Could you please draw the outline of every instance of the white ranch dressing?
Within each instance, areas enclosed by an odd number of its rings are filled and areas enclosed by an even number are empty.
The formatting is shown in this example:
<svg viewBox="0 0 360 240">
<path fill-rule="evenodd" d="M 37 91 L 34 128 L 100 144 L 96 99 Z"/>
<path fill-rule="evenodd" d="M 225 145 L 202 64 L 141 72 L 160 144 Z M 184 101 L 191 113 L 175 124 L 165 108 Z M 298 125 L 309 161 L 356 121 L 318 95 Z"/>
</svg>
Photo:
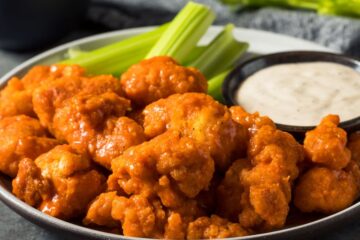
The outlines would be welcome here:
<svg viewBox="0 0 360 240">
<path fill-rule="evenodd" d="M 325 62 L 314 62 L 312 63 L 282 64 L 266 68 L 257 72 L 244 81 L 236 93 L 236 101 L 249 112 L 258 112 L 263 115 L 267 115 L 277 123 L 281 124 L 303 126 L 310 126 L 317 125 L 323 116 L 330 114 L 338 114 L 343 122 L 360 116 L 360 73 L 346 66 L 340 64 Z"/>
</svg>

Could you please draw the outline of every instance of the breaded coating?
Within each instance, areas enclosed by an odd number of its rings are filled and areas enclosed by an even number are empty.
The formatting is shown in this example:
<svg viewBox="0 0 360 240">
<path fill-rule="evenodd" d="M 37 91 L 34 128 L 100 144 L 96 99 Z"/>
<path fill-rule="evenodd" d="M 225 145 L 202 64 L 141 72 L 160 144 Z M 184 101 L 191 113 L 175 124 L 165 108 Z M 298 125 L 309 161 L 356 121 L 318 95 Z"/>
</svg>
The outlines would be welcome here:
<svg viewBox="0 0 360 240">
<path fill-rule="evenodd" d="M 254 165 L 261 164 L 269 164 L 275 159 L 279 165 L 281 172 L 281 176 L 288 176 L 291 181 L 295 179 L 299 175 L 299 170 L 296 164 L 304 160 L 304 151 L 302 146 L 296 141 L 292 135 L 286 132 L 277 129 L 272 126 L 267 125 L 260 128 L 254 136 L 250 139 L 248 149 L 248 156 L 251 160 Z"/>
<path fill-rule="evenodd" d="M 144 60 L 139 63 L 132 66 L 121 76 L 121 85 L 127 97 L 138 106 L 144 106 L 159 99 L 164 98 L 176 93 L 197 92 L 207 93 L 207 81 L 201 72 L 194 68 L 181 66 L 171 57 L 162 56 Z"/>
<path fill-rule="evenodd" d="M 25 158 L 20 161 L 18 174 L 12 183 L 12 191 L 18 198 L 32 206 L 38 207 L 44 199 L 51 199 L 52 186 L 50 181 L 47 179 L 42 177 L 40 168 L 37 167 L 33 160 Z"/>
<path fill-rule="evenodd" d="M 215 239 L 232 237 L 236 237 L 245 236 L 249 234 L 239 223 L 232 223 L 225 219 L 221 218 L 216 215 L 212 215 L 211 217 L 202 217 L 197 219 L 189 224 L 187 231 L 187 239 Z"/>
<path fill-rule="evenodd" d="M 183 220 L 180 214 L 178 213 L 170 213 L 170 215 L 167 220 L 165 227 L 164 239 L 184 239 L 186 238 L 186 234 L 188 223 L 183 221 Z"/>
<path fill-rule="evenodd" d="M 19 115 L 25 115 L 29 116 L 34 117 L 36 116 L 33 110 L 32 100 L 32 96 L 31 91 L 25 89 L 23 82 L 19 79 L 13 76 L 8 82 L 5 88 L 0 91 L 0 119 L 7 117 Z"/>
<path fill-rule="evenodd" d="M 151 200 L 143 195 L 134 195 L 129 198 L 123 197 L 118 197 L 114 199 L 112 206 L 112 217 L 122 223 L 123 234 L 126 236 L 139 237 L 163 238 L 164 226 L 167 219 L 166 212 L 159 200 L 153 199 Z"/>
<path fill-rule="evenodd" d="M 104 184 L 105 180 L 104 176 L 92 168 L 90 160 L 78 154 L 67 145 L 60 145 L 36 158 L 35 163 L 29 163 L 30 159 L 25 159 L 20 162 L 20 167 L 17 176 L 12 182 L 13 190 L 15 195 L 29 204 L 37 208 L 41 211 L 52 216 L 63 219 L 69 219 L 81 216 L 86 213 L 86 209 L 89 202 L 97 196 L 104 188 Z M 33 198 L 27 196 L 35 196 Z"/>
<path fill-rule="evenodd" d="M 189 199 L 184 201 L 180 207 L 176 208 L 168 208 L 167 221 L 165 225 L 164 232 L 164 239 L 185 239 L 186 237 L 187 229 L 189 224 L 198 218 L 205 215 L 205 213 L 201 207 L 196 199 Z"/>
<path fill-rule="evenodd" d="M 53 118 L 53 128 L 55 136 L 59 139 L 66 140 L 71 146 L 79 151 L 92 157 L 96 162 L 109 169 L 110 169 L 112 159 L 121 155 L 128 147 L 142 143 L 145 139 L 143 128 L 134 121 L 126 117 L 122 117 L 130 106 L 130 103 L 126 98 L 119 97 L 116 93 L 109 92 L 99 95 L 77 95 L 65 101 L 62 107 L 57 108 Z"/>
<path fill-rule="evenodd" d="M 248 151 L 248 156 L 254 166 L 252 169 L 244 169 L 241 173 L 241 181 L 244 186 L 245 190 L 241 203 L 243 210 L 239 217 L 240 224 L 245 227 L 266 230 L 277 228 L 284 226 L 289 209 L 289 205 L 291 198 L 291 185 L 298 175 L 299 172 L 297 164 L 303 160 L 303 149 L 290 134 L 279 130 L 269 125 L 265 125 L 256 132 L 250 140 Z"/>
<path fill-rule="evenodd" d="M 238 123 L 245 127 L 247 130 L 249 137 L 253 136 L 256 132 L 257 130 L 263 126 L 267 125 L 271 126 L 275 128 L 275 124 L 270 118 L 266 116 L 262 116 L 257 112 L 256 112 L 252 114 L 246 112 L 242 107 L 238 106 L 233 106 L 229 108 L 233 120 Z"/>
<path fill-rule="evenodd" d="M 217 211 L 220 215 L 235 221 L 237 217 L 241 225 L 246 228 L 261 230 L 269 230 L 282 227 L 285 223 L 289 209 L 289 205 L 291 198 L 291 185 L 293 181 L 298 175 L 298 169 L 297 165 L 303 158 L 303 149 L 290 134 L 278 130 L 272 126 L 265 124 L 254 133 L 250 139 L 248 150 L 248 155 L 249 159 L 242 159 L 235 161 L 226 173 L 225 177 L 218 188 L 218 207 Z"/>
<path fill-rule="evenodd" d="M 351 134 L 348 140 L 348 144 L 347 146 L 348 148 L 351 152 L 351 159 L 355 161 L 359 166 L 360 164 L 360 132 L 356 132 L 352 134 Z"/>
<path fill-rule="evenodd" d="M 208 187 L 214 172 L 214 161 L 210 156 L 206 148 L 198 144 L 190 138 L 182 135 L 179 131 L 167 131 L 167 132 L 144 143 L 127 149 L 121 156 L 112 161 L 112 168 L 113 174 L 109 178 L 113 180 L 116 179 L 119 186 L 128 194 L 142 194 L 146 196 L 157 195 L 164 206 L 175 208 L 180 207 L 187 198 L 193 198 L 202 190 Z"/>
<path fill-rule="evenodd" d="M 341 128 L 337 127 L 339 123 L 340 119 L 337 115 L 327 115 L 321 122 L 314 130 L 307 132 L 304 142 L 304 146 L 306 153 L 308 159 L 314 163 L 320 164 L 329 168 L 338 170 L 343 168 L 349 163 L 351 159 L 351 155 L 350 150 L 346 148 L 347 138 L 347 133 Z"/>
<path fill-rule="evenodd" d="M 104 226 L 110 228 L 119 228 L 121 227 L 119 222 L 113 219 L 111 214 L 112 208 L 112 204 L 116 197 L 117 197 L 117 193 L 113 191 L 114 192 L 109 192 L 103 193 L 98 196 L 91 202 L 89 207 L 87 211 L 86 217 L 83 220 L 83 224 L 86 225 Z"/>
<path fill-rule="evenodd" d="M 186 93 L 184 94 L 175 94 L 165 99 L 159 100 L 149 105 L 143 110 L 144 120 L 144 130 L 146 135 L 151 138 L 160 134 L 169 129 L 175 129 L 195 140 L 200 144 L 207 147 L 216 164 L 219 169 L 223 170 L 227 169 L 233 160 L 244 155 L 247 140 L 246 131 L 243 127 L 232 120 L 231 115 L 228 109 L 216 101 L 208 95 L 199 93 Z"/>
<path fill-rule="evenodd" d="M 18 169 L 18 165 L 21 159 L 26 158 L 34 159 L 43 153 L 48 151 L 60 143 L 58 140 L 49 138 L 45 129 L 40 124 L 38 120 L 24 115 L 19 115 L 17 116 L 7 117 L 0 120 L 0 171 L 12 177 L 16 176 Z"/>
<path fill-rule="evenodd" d="M 57 108 L 61 107 L 65 100 L 77 94 L 90 95 L 96 95 L 108 92 L 113 92 L 121 96 L 122 92 L 119 81 L 111 75 L 102 75 L 90 77 L 66 75 L 59 78 L 56 78 L 45 82 L 35 90 L 32 97 L 32 101 L 34 106 L 34 110 L 38 117 L 42 125 L 46 127 L 53 133 L 53 129 L 52 125 L 55 112 Z"/>
<path fill-rule="evenodd" d="M 305 174 L 301 176 L 295 190 L 294 203 L 297 208 L 304 212 L 319 212 L 329 214 L 340 211 L 351 205 L 358 196 L 359 194 L 359 187 L 357 178 L 359 173 L 359 169 L 357 165 L 354 164 L 355 168 L 350 171 L 342 170 L 334 170 L 323 167 L 315 167 L 308 170 Z"/>
<path fill-rule="evenodd" d="M 252 167 L 251 163 L 246 159 L 240 159 L 235 161 L 226 172 L 225 176 L 220 185 L 218 185 L 216 199 L 217 197 L 217 208 L 216 212 L 222 217 L 229 219 L 234 222 L 238 221 L 238 216 L 242 210 L 241 202 L 244 194 L 244 190 L 245 190 L 240 178 L 241 177 L 241 173 L 244 169 L 248 169 Z"/>
<path fill-rule="evenodd" d="M 83 72 L 82 68 L 76 65 L 53 65 L 51 66 L 36 66 L 30 69 L 28 73 L 21 79 L 14 77 L 9 81 L 4 89 L 0 93 L 0 119 L 6 117 L 18 115 L 25 115 L 33 117 L 37 117 L 33 109 L 32 99 L 32 95 L 33 91 L 37 88 L 43 83 L 52 79 L 66 75 L 70 75 L 79 74 Z"/>
</svg>

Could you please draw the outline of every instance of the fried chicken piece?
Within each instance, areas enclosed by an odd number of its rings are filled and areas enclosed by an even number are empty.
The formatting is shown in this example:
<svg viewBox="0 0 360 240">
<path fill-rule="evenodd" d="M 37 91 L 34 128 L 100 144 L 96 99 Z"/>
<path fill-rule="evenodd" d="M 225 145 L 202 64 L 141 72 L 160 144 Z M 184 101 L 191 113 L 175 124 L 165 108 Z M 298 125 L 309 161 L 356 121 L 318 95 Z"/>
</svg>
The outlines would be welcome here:
<svg viewBox="0 0 360 240">
<path fill-rule="evenodd" d="M 163 238 L 164 226 L 167 219 L 166 211 L 163 207 L 160 201 L 155 199 L 150 200 L 143 195 L 134 195 L 129 198 L 123 197 L 119 197 L 115 198 L 112 205 L 112 209 L 111 214 L 114 219 L 119 220 L 122 224 L 123 233 L 125 236 L 140 237 Z"/>
<path fill-rule="evenodd" d="M 42 177 L 40 168 L 37 167 L 33 160 L 25 158 L 20 161 L 18 174 L 12 183 L 12 191 L 18 198 L 32 206 L 38 207 L 43 199 L 51 199 L 52 188 L 51 183 L 49 180 Z"/>
<path fill-rule="evenodd" d="M 110 170 L 112 159 L 121 155 L 128 147 L 142 143 L 145 139 L 143 128 L 134 121 L 126 117 L 122 117 L 130 106 L 130 102 L 114 93 L 109 92 L 99 95 L 77 95 L 65 101 L 62 107 L 57 108 L 53 120 L 53 128 L 56 138 L 65 140 L 74 148 L 81 152 L 89 155 L 97 162 Z"/>
<path fill-rule="evenodd" d="M 187 239 L 215 239 L 232 237 L 236 237 L 245 236 L 249 234 L 239 223 L 232 223 L 225 219 L 221 218 L 216 215 L 212 215 L 211 217 L 202 217 L 197 219 L 189 224 L 187 232 Z"/>
<path fill-rule="evenodd" d="M 337 127 L 339 123 L 340 119 L 337 115 L 327 115 L 321 122 L 314 130 L 307 132 L 304 142 L 304 146 L 306 153 L 308 159 L 314 163 L 317 163 L 330 168 L 333 169 L 339 170 L 343 168 L 350 162 L 351 158 L 351 154 L 350 149 L 346 148 L 347 138 L 347 133 L 341 128 Z"/>
<path fill-rule="evenodd" d="M 233 120 L 238 123 L 245 127 L 246 130 L 247 128 L 248 136 L 250 137 L 254 135 L 258 129 L 259 129 L 263 126 L 267 125 L 271 126 L 275 128 L 275 124 L 270 118 L 266 116 L 262 116 L 257 112 L 256 112 L 252 114 L 246 112 L 242 107 L 238 106 L 233 106 L 229 108 Z"/>
<path fill-rule="evenodd" d="M 259 129 L 249 141 L 248 155 L 254 167 L 250 169 L 244 169 L 241 173 L 241 181 L 244 186 L 245 190 L 241 203 L 243 210 L 239 217 L 240 224 L 245 227 L 265 230 L 269 230 L 282 227 L 285 223 L 289 208 L 289 203 L 291 199 L 291 184 L 297 178 L 299 171 L 297 164 L 303 160 L 303 150 L 301 145 L 288 133 L 278 130 L 272 126 L 266 125 Z"/>
<path fill-rule="evenodd" d="M 250 139 L 249 143 L 248 152 L 248 156 L 251 160 L 254 165 L 260 164 L 261 163 L 265 164 L 270 163 L 275 159 L 283 159 L 278 161 L 282 176 L 289 176 L 290 181 L 292 181 L 298 176 L 299 172 L 297 165 L 299 162 L 303 161 L 304 157 L 304 150 L 302 146 L 296 141 L 292 135 L 286 132 L 277 129 L 272 126 L 267 125 L 260 128 L 254 136 Z"/>
<path fill-rule="evenodd" d="M 224 217 L 233 221 L 238 221 L 238 216 L 242 210 L 241 202 L 243 197 L 244 191 L 244 187 L 240 179 L 241 173 L 244 169 L 251 168 L 252 166 L 250 162 L 246 159 L 240 159 L 233 162 L 233 163 L 227 171 L 224 178 L 220 184 L 217 189 L 217 193 L 216 197 L 218 201 L 217 202 L 217 213 L 222 217 Z"/>
<path fill-rule="evenodd" d="M 249 141 L 248 154 L 249 159 L 241 159 L 234 162 L 227 172 L 223 180 L 218 189 L 219 206 L 217 211 L 220 215 L 235 221 L 237 216 L 242 227 L 260 230 L 269 230 L 282 227 L 285 223 L 289 208 L 289 203 L 291 199 L 291 184 L 298 174 L 298 169 L 297 165 L 303 158 L 303 152 L 302 148 L 290 134 L 280 131 L 270 125 L 264 125 L 256 131 Z"/>
<path fill-rule="evenodd" d="M 313 167 L 300 177 L 299 181 L 295 189 L 294 203 L 297 208 L 304 212 L 319 212 L 327 214 L 335 213 L 344 209 L 351 205 L 359 195 L 358 177 L 360 172 L 358 167 L 355 163 L 350 171 L 344 170 L 335 170 L 323 167 Z"/>
<path fill-rule="evenodd" d="M 355 161 L 359 166 L 360 164 L 360 132 L 356 132 L 352 134 L 351 134 L 349 138 L 348 144 L 347 146 L 351 153 L 351 159 Z"/>
<path fill-rule="evenodd" d="M 16 177 L 12 182 L 14 194 L 21 199 L 45 213 L 52 216 L 63 219 L 69 219 L 83 215 L 86 211 L 87 204 L 103 190 L 105 180 L 104 176 L 92 168 L 90 160 L 78 154 L 67 145 L 60 145 L 46 153 L 39 156 L 34 163 L 29 163 L 30 159 L 25 159 L 21 161 L 19 171 Z"/>
<path fill-rule="evenodd" d="M 187 198 L 193 198 L 202 190 L 208 187 L 214 172 L 214 162 L 205 148 L 197 143 L 189 137 L 183 136 L 178 131 L 169 131 L 149 141 L 128 149 L 119 157 L 112 161 L 112 167 L 113 175 L 108 179 L 116 179 L 119 186 L 128 194 L 143 194 L 146 196 L 157 195 L 164 206 L 175 208 L 181 206 Z"/>
<path fill-rule="evenodd" d="M 121 76 L 121 85 L 125 92 L 127 98 L 128 98 L 138 106 L 144 106 L 159 99 L 164 98 L 176 93 L 197 92 L 207 93 L 207 81 L 201 72 L 194 68 L 181 66 L 171 57 L 162 56 L 144 60 L 139 63 L 132 66 Z"/>
<path fill-rule="evenodd" d="M 179 131 L 184 135 L 196 140 L 200 144 L 206 146 L 214 159 L 216 164 L 219 169 L 224 170 L 230 165 L 233 160 L 244 155 L 247 140 L 246 131 L 243 127 L 232 120 L 229 110 L 225 107 L 206 94 L 196 93 L 186 93 L 184 94 L 175 94 L 165 99 L 159 100 L 147 106 L 143 111 L 144 119 L 144 130 L 146 135 L 150 138 L 158 135 L 169 129 L 175 129 Z"/>
<path fill-rule="evenodd" d="M 189 224 L 194 221 L 198 218 L 205 215 L 204 211 L 199 204 L 198 199 L 189 199 L 185 201 L 180 207 L 176 208 L 168 208 L 168 215 L 164 230 L 164 239 L 186 239 L 187 229 Z"/>
<path fill-rule="evenodd" d="M 42 83 L 51 79 L 65 75 L 72 75 L 76 73 L 79 74 L 84 70 L 78 66 L 74 65 L 69 66 L 61 65 L 54 65 L 50 67 L 48 66 L 36 66 L 29 70 L 27 74 L 21 79 L 14 77 L 9 81 L 4 89 L 0 93 L 0 119 L 6 117 L 18 115 L 25 115 L 33 117 L 37 117 L 33 109 L 32 98 L 32 94 L 34 90 L 42 84 Z"/>
<path fill-rule="evenodd" d="M 111 214 L 113 201 L 117 198 L 117 194 L 114 190 L 113 192 L 109 192 L 103 193 L 96 197 L 91 203 L 88 209 L 86 216 L 83 220 L 83 224 L 86 225 L 91 225 L 104 226 L 110 228 L 119 228 L 121 227 L 119 222 L 114 219 L 113 218 Z"/>
<path fill-rule="evenodd" d="M 30 117 L 23 115 L 7 117 L 0 120 L 0 171 L 12 177 L 16 176 L 18 169 L 18 165 L 21 159 L 26 158 L 34 159 L 44 152 L 46 152 L 59 144 L 58 140 L 49 138 L 45 129 L 40 125 L 39 121 Z"/>
<path fill-rule="evenodd" d="M 23 115 L 34 117 L 36 116 L 33 110 L 32 99 L 31 91 L 25 89 L 23 82 L 19 79 L 13 76 L 9 81 L 4 89 L 0 93 L 0 119 L 7 117 L 24 114 Z"/>
<path fill-rule="evenodd" d="M 62 106 L 66 99 L 73 97 L 77 94 L 90 95 L 97 95 L 108 92 L 113 92 L 121 96 L 122 92 L 119 81 L 111 75 L 100 75 L 92 77 L 74 76 L 70 74 L 44 82 L 41 86 L 34 91 L 32 98 L 34 109 L 42 125 L 48 128 L 51 133 L 53 133 L 53 119 L 56 109 Z"/>
<path fill-rule="evenodd" d="M 178 213 L 171 213 L 167 220 L 165 227 L 164 239 L 185 239 L 186 237 L 186 230 L 188 223 L 184 222 L 180 214 Z"/>
</svg>

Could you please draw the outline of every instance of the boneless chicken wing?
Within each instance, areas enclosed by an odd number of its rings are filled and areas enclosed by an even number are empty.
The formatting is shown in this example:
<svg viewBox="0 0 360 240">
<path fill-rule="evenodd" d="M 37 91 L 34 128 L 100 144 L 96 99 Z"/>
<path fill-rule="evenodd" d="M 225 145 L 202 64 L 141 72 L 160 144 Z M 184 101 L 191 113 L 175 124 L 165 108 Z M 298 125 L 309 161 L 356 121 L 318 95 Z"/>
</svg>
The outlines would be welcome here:
<svg viewBox="0 0 360 240">
<path fill-rule="evenodd" d="M 24 85 L 22 81 L 16 77 L 9 80 L 5 88 L 0 91 L 0 119 L 6 117 L 12 116 L 19 115 L 23 114 L 28 116 L 35 117 L 35 114 L 33 110 L 32 99 L 31 91 L 27 90 Z"/>
<path fill-rule="evenodd" d="M 46 152 L 56 146 L 60 142 L 55 139 L 49 138 L 46 130 L 40 124 L 38 120 L 24 115 L 18 115 L 20 116 L 7 117 L 0 120 L 0 171 L 12 177 L 16 176 L 18 169 L 18 165 L 21 159 L 26 158 L 34 159 L 44 152 Z"/>
<path fill-rule="evenodd" d="M 124 235 L 129 236 L 138 237 L 142 237 L 163 238 L 164 226 L 166 222 L 166 211 L 159 200 L 154 199 L 150 199 L 142 195 L 134 195 L 129 198 L 123 197 L 118 197 L 113 201 L 112 210 L 112 217 L 122 223 L 122 227 Z"/>
<path fill-rule="evenodd" d="M 43 83 L 52 79 L 66 75 L 78 75 L 82 73 L 83 69 L 78 66 L 74 65 L 64 66 L 66 65 L 54 65 L 52 66 L 36 66 L 29 70 L 29 72 L 21 79 L 14 77 L 9 81 L 4 89 L 0 93 L 0 118 L 9 117 L 7 116 L 24 115 L 34 117 L 36 116 L 33 109 L 32 99 L 32 95 L 33 91 Z"/>
<path fill-rule="evenodd" d="M 124 116 L 131 103 L 127 99 L 120 97 L 115 93 L 109 92 L 99 95 L 84 95 L 80 94 L 66 100 L 63 104 L 63 106 L 56 109 L 53 119 L 53 127 L 55 136 L 59 139 L 65 140 L 74 148 L 81 152 L 89 155 L 97 162 L 109 169 L 110 169 L 112 159 L 122 154 L 128 147 L 139 144 L 145 140 L 143 128 L 134 121 Z"/>
<path fill-rule="evenodd" d="M 304 212 L 320 212 L 328 214 L 340 211 L 351 205 L 359 195 L 359 190 L 360 170 L 357 161 L 357 140 L 356 133 L 352 136 L 350 141 L 349 146 L 354 153 L 353 157 L 350 151 L 346 146 L 347 140 L 347 135 L 345 131 L 337 126 L 339 123 L 339 117 L 335 115 L 329 115 L 323 119 L 319 125 L 313 130 L 307 133 L 304 141 L 304 145 L 310 165 L 308 170 L 300 178 L 295 188 L 295 194 L 294 203 L 297 208 Z"/>
<path fill-rule="evenodd" d="M 218 188 L 218 213 L 222 216 L 226 217 L 235 221 L 238 219 L 242 227 L 260 230 L 268 230 L 284 226 L 289 209 L 289 205 L 291 198 L 291 184 L 298 174 L 297 163 L 303 160 L 303 152 L 302 148 L 290 134 L 281 131 L 270 125 L 265 125 L 260 128 L 251 136 L 248 148 L 248 159 L 242 159 L 235 161 L 231 167 L 227 171 L 224 179 Z"/>
<path fill-rule="evenodd" d="M 350 150 L 346 148 L 347 138 L 347 133 L 342 129 L 336 126 L 339 124 L 339 117 L 335 115 L 329 115 L 323 119 L 319 125 L 313 130 L 306 133 L 306 136 L 304 142 L 304 146 L 306 153 L 308 159 L 315 163 L 334 169 L 341 169 L 345 167 L 349 162 L 351 158 Z"/>
<path fill-rule="evenodd" d="M 169 131 L 145 143 L 127 149 L 124 154 L 112 161 L 112 168 L 113 174 L 109 179 L 116 179 L 119 186 L 128 194 L 143 194 L 147 196 L 157 195 L 161 200 L 162 204 L 168 207 L 175 208 L 180 207 L 183 202 L 188 198 L 193 198 L 202 190 L 207 188 L 214 173 L 214 162 L 205 148 L 198 144 L 190 138 L 181 135 L 181 133 L 176 131 Z"/>
<path fill-rule="evenodd" d="M 274 127 L 276 127 L 274 123 L 269 117 L 265 116 L 260 116 L 258 112 L 251 114 L 246 112 L 242 107 L 238 106 L 233 106 L 229 108 L 233 120 L 238 123 L 245 127 L 247 130 L 249 137 L 255 134 L 257 130 L 263 126 L 268 125 Z"/>
<path fill-rule="evenodd" d="M 205 93 L 207 90 L 207 81 L 201 72 L 194 68 L 190 67 L 183 67 L 170 57 L 162 56 L 160 57 L 156 57 L 144 60 L 139 63 L 134 65 L 128 69 L 128 71 L 122 74 L 121 81 L 122 88 L 124 89 L 127 98 L 128 98 L 138 106 L 144 106 L 159 99 L 164 98 L 176 93 L 197 92 L 201 92 Z"/>
<path fill-rule="evenodd" d="M 13 188 L 13 192 L 16 196 L 49 215 L 63 219 L 68 219 L 80 216 L 84 214 L 88 203 L 99 194 L 103 190 L 105 180 L 104 176 L 92 168 L 90 160 L 87 158 L 78 154 L 67 145 L 60 145 L 46 153 L 41 155 L 33 162 L 29 159 L 25 159 L 20 162 L 19 172 L 12 183 Z"/>
<path fill-rule="evenodd" d="M 32 101 L 34 106 L 34 110 L 38 117 L 42 125 L 48 128 L 50 132 L 53 132 L 52 123 L 56 108 L 60 108 L 65 100 L 74 96 L 77 94 L 92 95 L 96 95 L 108 92 L 113 92 L 121 96 L 122 93 L 119 81 L 110 75 L 102 75 L 91 77 L 67 75 L 44 82 L 33 94 Z"/>
<path fill-rule="evenodd" d="M 303 160 L 303 150 L 301 145 L 288 133 L 278 130 L 272 126 L 265 125 L 256 132 L 250 140 L 248 150 L 248 156 L 255 167 L 243 170 L 241 174 L 241 180 L 245 189 L 245 194 L 241 203 L 243 210 L 239 216 L 239 220 L 242 226 L 269 230 L 270 229 L 282 227 L 285 223 L 289 209 L 289 205 L 291 198 L 291 187 L 292 183 L 298 175 L 299 172 L 297 164 Z"/>
<path fill-rule="evenodd" d="M 233 162 L 233 163 L 226 172 L 225 176 L 220 184 L 217 189 L 217 196 L 216 194 L 217 202 L 217 212 L 220 216 L 225 217 L 233 221 L 238 221 L 238 216 L 242 210 L 241 202 L 244 194 L 244 190 L 245 190 L 240 178 L 243 170 L 252 167 L 251 162 L 247 159 L 240 159 Z"/>
<path fill-rule="evenodd" d="M 164 132 L 169 129 L 175 129 L 179 131 L 184 135 L 188 136 L 198 142 L 198 143 L 207 147 L 217 166 L 223 170 L 227 168 L 235 158 L 244 154 L 247 139 L 246 134 L 246 130 L 239 124 L 233 121 L 229 110 L 225 107 L 206 94 L 196 93 L 187 93 L 183 94 L 175 94 L 165 99 L 159 100 L 149 105 L 143 110 L 144 123 L 144 128 L 145 134 L 149 137 L 154 137 Z"/>
<path fill-rule="evenodd" d="M 86 216 L 83 221 L 83 224 L 87 225 L 91 225 L 104 226 L 110 228 L 120 228 L 120 222 L 115 220 L 112 216 L 111 214 L 113 201 L 117 198 L 117 193 L 114 191 L 110 191 L 112 192 L 107 192 L 100 194 L 97 198 L 92 201 L 88 209 Z"/>
<path fill-rule="evenodd" d="M 358 167 L 355 163 L 356 167 L 352 171 L 342 170 L 335 170 L 323 167 L 313 167 L 300 177 L 300 179 L 295 189 L 294 205 L 304 212 L 320 212 L 328 214 L 337 212 L 344 209 L 352 204 L 359 194 L 359 186 L 357 177 L 360 171 Z"/>
</svg>

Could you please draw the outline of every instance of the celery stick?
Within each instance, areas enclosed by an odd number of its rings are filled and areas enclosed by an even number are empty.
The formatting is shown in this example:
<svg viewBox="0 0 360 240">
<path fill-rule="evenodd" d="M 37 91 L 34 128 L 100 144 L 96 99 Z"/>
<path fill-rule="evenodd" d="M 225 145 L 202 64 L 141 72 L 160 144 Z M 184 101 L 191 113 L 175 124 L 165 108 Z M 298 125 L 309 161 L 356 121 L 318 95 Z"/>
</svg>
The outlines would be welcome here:
<svg viewBox="0 0 360 240">
<path fill-rule="evenodd" d="M 224 3 L 229 4 L 239 4 L 244 6 L 261 7 L 269 6 L 288 7 L 292 7 L 317 10 L 318 5 L 320 0 L 220 0 Z"/>
<path fill-rule="evenodd" d="M 98 74 L 101 73 L 111 73 L 113 72 L 108 72 L 109 66 L 115 65 L 119 65 L 119 62 L 121 62 L 121 69 L 116 71 L 119 72 L 125 70 L 131 65 L 137 62 L 145 57 L 147 53 L 156 42 L 161 36 L 166 29 L 167 29 L 168 25 L 167 24 L 157 28 L 154 30 L 128 38 L 119 42 L 108 45 L 80 55 L 74 58 L 63 61 L 60 63 L 67 64 L 78 64 L 86 69 L 88 73 Z M 110 71 L 115 71 L 112 67 Z"/>
<path fill-rule="evenodd" d="M 352 17 L 360 17 L 360 0 L 321 0 L 319 5 L 318 12 L 319 14 L 336 15 L 340 15 Z"/>
<path fill-rule="evenodd" d="M 222 94 L 222 84 L 228 74 L 229 74 L 230 70 L 227 70 L 223 72 L 212 78 L 208 81 L 208 94 L 212 96 L 212 97 L 220 102 L 224 102 Z"/>
<path fill-rule="evenodd" d="M 248 44 L 246 43 L 237 41 L 233 35 L 234 24 L 228 24 L 220 34 L 216 37 L 199 57 L 192 62 L 187 65 L 198 68 L 208 79 L 213 77 L 231 67 L 248 48 Z"/>
<path fill-rule="evenodd" d="M 204 5 L 198 4 L 193 2 L 189 2 L 177 15 L 164 33 L 147 55 L 146 58 L 151 58 L 151 57 L 164 55 L 172 57 L 180 63 L 183 64 L 186 58 L 196 45 L 213 21 L 215 16 L 211 9 Z"/>
<path fill-rule="evenodd" d="M 289 0 L 220 0 L 224 3 L 229 4 L 240 4 L 246 6 L 260 7 L 267 6 L 282 6 L 286 7 L 289 6 L 288 1 Z"/>
<path fill-rule="evenodd" d="M 184 66 L 188 66 L 191 62 L 195 61 L 198 57 L 200 57 L 201 53 L 202 55 L 206 49 L 207 49 L 208 45 L 204 46 L 198 46 L 193 49 L 188 55 L 184 61 L 183 64 Z"/>
</svg>

